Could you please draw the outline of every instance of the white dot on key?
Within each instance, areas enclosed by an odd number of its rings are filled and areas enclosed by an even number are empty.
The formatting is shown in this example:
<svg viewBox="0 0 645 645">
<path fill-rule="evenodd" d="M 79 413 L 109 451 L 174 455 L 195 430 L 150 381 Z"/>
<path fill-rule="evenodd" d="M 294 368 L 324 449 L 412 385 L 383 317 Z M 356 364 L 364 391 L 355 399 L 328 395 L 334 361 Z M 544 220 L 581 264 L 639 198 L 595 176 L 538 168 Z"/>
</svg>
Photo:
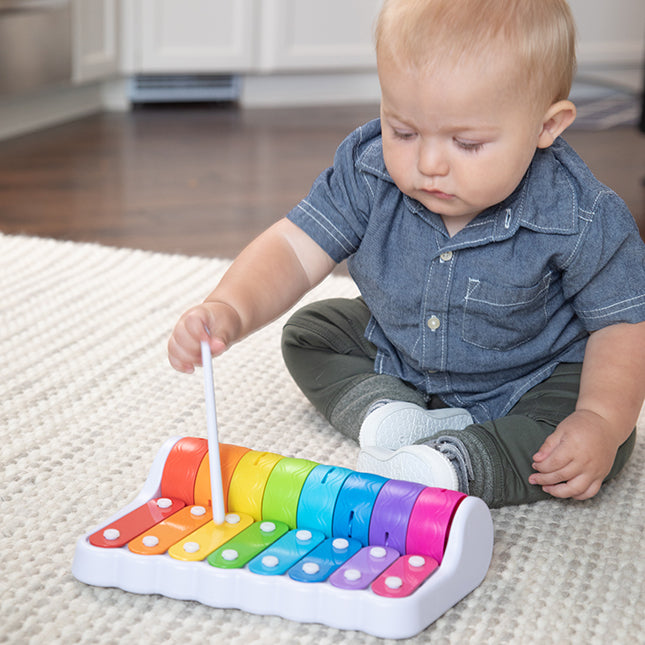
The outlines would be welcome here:
<svg viewBox="0 0 645 645">
<path fill-rule="evenodd" d="M 274 555 L 267 555 L 262 558 L 262 563 L 265 567 L 269 568 L 273 568 L 277 566 L 279 563 L 279 558 Z"/>
<path fill-rule="evenodd" d="M 403 583 L 402 579 L 396 576 L 388 576 L 385 581 L 385 585 L 389 588 L 394 590 L 402 588 Z"/>
<path fill-rule="evenodd" d="M 160 508 L 165 509 L 171 507 L 173 503 L 171 499 L 167 498 L 159 498 L 157 501 L 157 506 Z"/>
<path fill-rule="evenodd" d="M 371 557 L 378 559 L 383 559 L 386 555 L 386 550 L 382 547 L 377 546 L 370 549 L 369 553 Z"/>
<path fill-rule="evenodd" d="M 333 540 L 332 545 L 335 550 L 342 551 L 347 549 L 349 545 L 349 543 L 347 539 L 343 538 L 337 538 Z"/>
<path fill-rule="evenodd" d="M 262 522 L 260 526 L 260 530 L 264 533 L 270 533 L 276 530 L 276 526 L 273 522 L 265 521 L 266 522 Z"/>
<path fill-rule="evenodd" d="M 200 550 L 200 546 L 197 542 L 189 541 L 189 542 L 184 543 L 183 548 L 186 553 L 194 553 Z"/>
<path fill-rule="evenodd" d="M 425 560 L 422 556 L 416 555 L 415 556 L 411 556 L 408 561 L 410 566 L 417 568 L 422 567 L 425 565 Z"/>
<path fill-rule="evenodd" d="M 195 506 L 193 507 L 192 507 L 190 512 L 192 516 L 199 517 L 205 515 L 206 511 L 206 509 L 202 506 Z"/>
<path fill-rule="evenodd" d="M 361 574 L 360 570 L 352 568 L 351 568 L 344 571 L 344 578 L 349 581 L 356 581 L 360 579 L 362 574 Z"/>
<path fill-rule="evenodd" d="M 142 542 L 144 546 L 151 548 L 156 546 L 159 544 L 159 540 L 156 536 L 152 535 L 148 535 L 143 537 Z"/>
<path fill-rule="evenodd" d="M 117 529 L 113 528 L 109 528 L 109 529 L 104 530 L 103 535 L 106 540 L 112 541 L 117 539 L 120 537 L 120 533 Z"/>
<path fill-rule="evenodd" d="M 296 539 L 301 542 L 307 542 L 311 540 L 312 539 L 312 535 L 311 531 L 305 529 L 301 529 L 296 532 Z"/>
<path fill-rule="evenodd" d="M 223 559 L 228 561 L 232 561 L 236 560 L 239 556 L 238 552 L 234 549 L 226 549 L 221 552 L 221 555 Z"/>
<path fill-rule="evenodd" d="M 319 572 L 320 568 L 318 564 L 313 562 L 306 562 L 302 565 L 302 569 L 304 573 L 309 575 L 313 575 Z"/>
<path fill-rule="evenodd" d="M 236 514 L 232 513 L 225 515 L 225 521 L 229 524 L 238 524 L 240 521 L 240 516 Z"/>
</svg>

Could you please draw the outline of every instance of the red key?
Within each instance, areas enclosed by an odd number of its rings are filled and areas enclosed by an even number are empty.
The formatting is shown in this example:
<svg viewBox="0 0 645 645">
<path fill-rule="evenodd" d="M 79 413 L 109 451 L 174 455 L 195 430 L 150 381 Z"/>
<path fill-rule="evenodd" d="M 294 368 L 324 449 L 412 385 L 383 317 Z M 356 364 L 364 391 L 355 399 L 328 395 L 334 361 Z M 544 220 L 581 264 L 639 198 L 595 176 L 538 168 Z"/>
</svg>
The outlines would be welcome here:
<svg viewBox="0 0 645 645">
<path fill-rule="evenodd" d="M 182 500 L 162 497 L 151 500 L 89 536 L 89 542 L 94 546 L 106 548 L 115 548 L 123 546 L 131 540 L 176 512 L 186 505 Z"/>
</svg>

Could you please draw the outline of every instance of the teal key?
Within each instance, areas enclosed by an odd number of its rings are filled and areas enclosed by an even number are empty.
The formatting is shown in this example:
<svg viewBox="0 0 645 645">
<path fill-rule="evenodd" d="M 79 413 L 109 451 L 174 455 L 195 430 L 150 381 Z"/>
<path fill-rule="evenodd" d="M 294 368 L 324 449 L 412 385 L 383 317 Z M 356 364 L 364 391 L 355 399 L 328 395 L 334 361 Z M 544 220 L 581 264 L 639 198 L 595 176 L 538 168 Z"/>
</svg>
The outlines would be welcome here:
<svg viewBox="0 0 645 645">
<path fill-rule="evenodd" d="M 290 531 L 250 561 L 248 569 L 254 573 L 265 575 L 281 575 L 320 544 L 326 538 L 322 531 L 299 529 L 295 529 Z"/>
<path fill-rule="evenodd" d="M 218 568 L 229 569 L 241 568 L 290 530 L 286 523 L 278 521 L 262 521 L 254 523 L 209 555 L 207 559 L 208 563 Z"/>
<path fill-rule="evenodd" d="M 360 542 L 353 538 L 328 538 L 322 542 L 306 556 L 289 569 L 288 574 L 292 579 L 302 582 L 323 582 L 339 567 L 360 550 L 362 546 Z"/>
</svg>

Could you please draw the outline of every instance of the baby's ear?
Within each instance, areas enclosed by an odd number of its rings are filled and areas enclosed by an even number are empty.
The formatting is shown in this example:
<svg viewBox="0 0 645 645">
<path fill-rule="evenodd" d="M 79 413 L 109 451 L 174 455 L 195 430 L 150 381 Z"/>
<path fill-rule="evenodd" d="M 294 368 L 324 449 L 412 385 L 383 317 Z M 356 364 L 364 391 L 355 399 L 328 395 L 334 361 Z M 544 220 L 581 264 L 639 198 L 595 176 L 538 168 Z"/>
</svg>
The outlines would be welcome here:
<svg viewBox="0 0 645 645">
<path fill-rule="evenodd" d="M 542 130 L 538 138 L 537 148 L 546 148 L 552 145 L 556 138 L 568 127 L 572 124 L 576 117 L 576 109 L 574 104 L 568 100 L 561 100 L 551 105 L 544 115 Z"/>
</svg>

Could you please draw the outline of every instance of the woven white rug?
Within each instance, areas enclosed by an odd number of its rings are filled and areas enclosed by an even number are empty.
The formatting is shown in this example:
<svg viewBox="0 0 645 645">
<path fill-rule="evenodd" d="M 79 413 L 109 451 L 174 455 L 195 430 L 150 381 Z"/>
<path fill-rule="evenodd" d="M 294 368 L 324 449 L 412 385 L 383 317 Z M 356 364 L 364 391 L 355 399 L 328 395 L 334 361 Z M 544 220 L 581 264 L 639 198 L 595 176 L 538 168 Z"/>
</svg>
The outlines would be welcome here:
<svg viewBox="0 0 645 645">
<path fill-rule="evenodd" d="M 206 436 L 201 375 L 185 376 L 172 371 L 166 360 L 165 343 L 179 313 L 208 294 L 228 262 L 0 235 L 0 428 L 1 498 L 0 643 L 159 643 L 185 645 L 211 643 L 377 643 L 380 639 L 358 633 L 203 606 L 197 603 L 87 586 L 75 580 L 70 571 L 76 538 L 127 504 L 142 486 L 158 448 L 173 435 Z M 411 642 L 454 643 L 644 643 L 645 621 L 643 608 L 645 488 L 643 484 L 644 442 L 640 439 L 628 468 L 594 499 L 584 503 L 555 501 L 494 511 L 495 549 L 490 571 L 483 584 Z M 353 467 L 358 450 L 317 415 L 292 382 L 281 361 L 279 345 L 281 321 L 274 322 L 214 362 L 221 440 L 334 465 Z M 356 289 L 348 278 L 330 277 L 307 298 L 354 295 Z"/>
</svg>

